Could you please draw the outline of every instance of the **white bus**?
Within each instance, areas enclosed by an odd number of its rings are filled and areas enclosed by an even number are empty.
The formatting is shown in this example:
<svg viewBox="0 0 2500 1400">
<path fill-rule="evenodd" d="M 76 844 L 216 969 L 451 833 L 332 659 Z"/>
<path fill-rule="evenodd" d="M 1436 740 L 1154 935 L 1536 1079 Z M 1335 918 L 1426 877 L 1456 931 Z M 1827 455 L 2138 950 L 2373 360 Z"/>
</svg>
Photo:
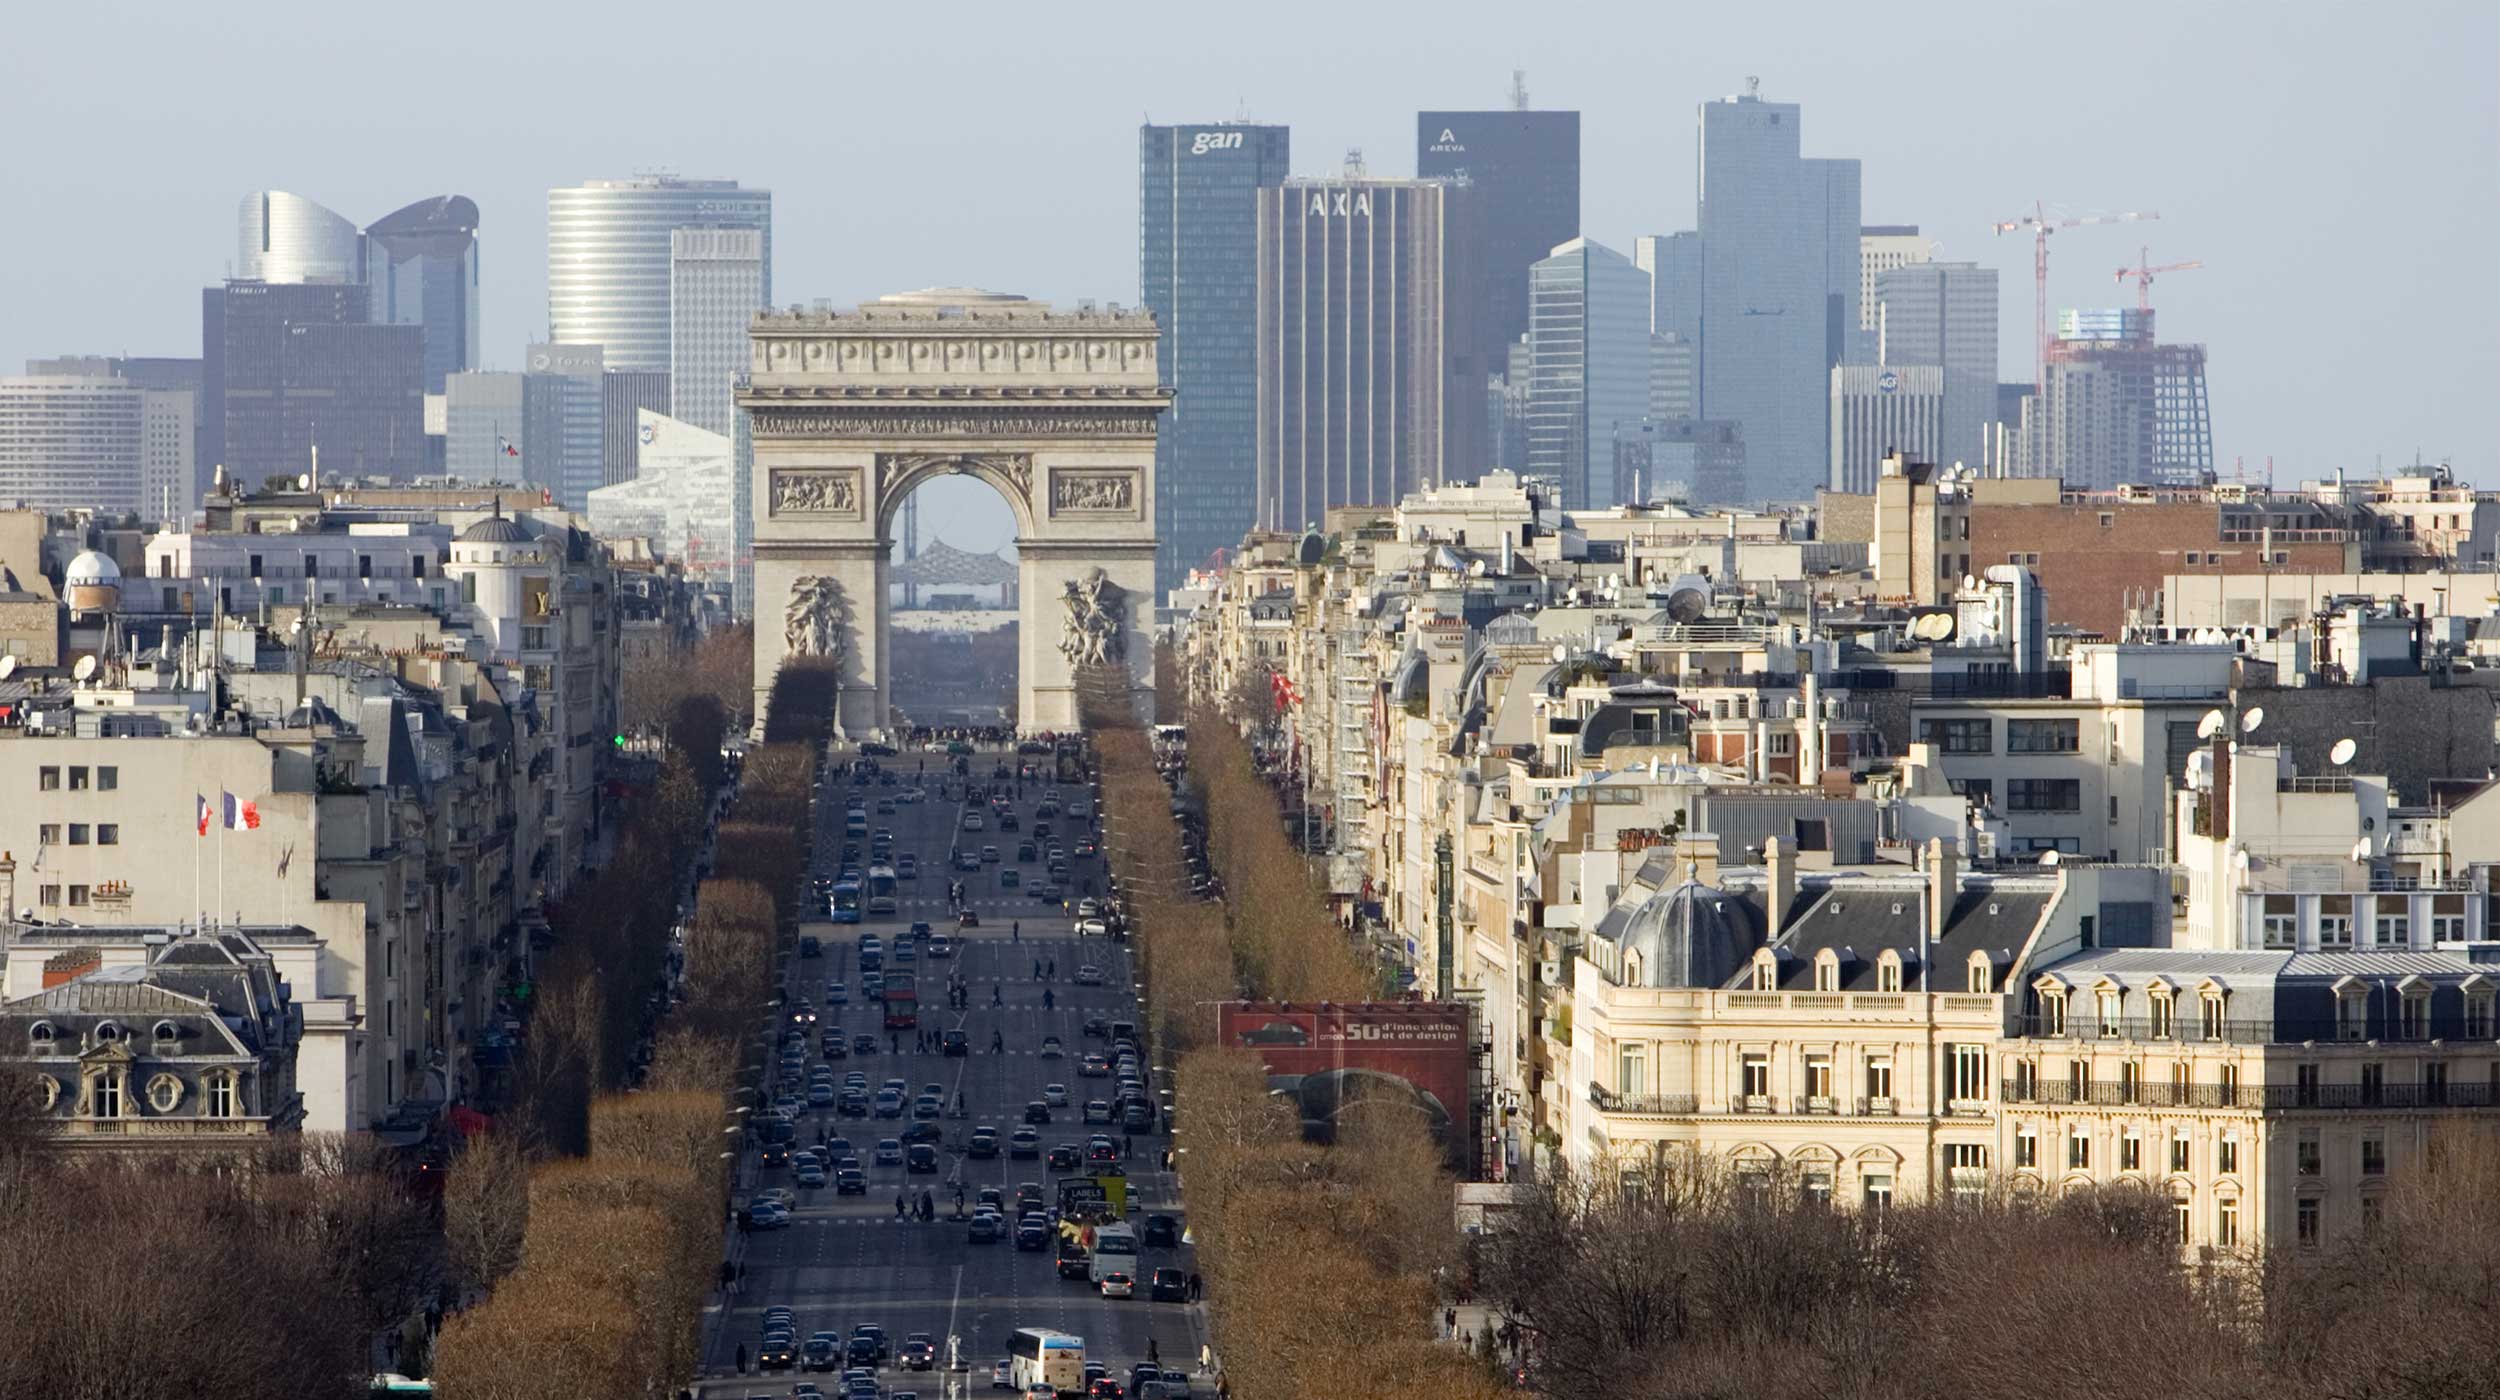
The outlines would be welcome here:
<svg viewBox="0 0 2500 1400">
<path fill-rule="evenodd" d="M 890 865 L 876 864 L 869 867 L 866 880 L 866 912 L 871 917 L 893 917 L 897 912 L 897 875 Z"/>
<path fill-rule="evenodd" d="M 1079 1393 L 1086 1387 L 1084 1338 L 1048 1329 L 1026 1328 L 1014 1331 L 1009 1342 L 1010 1378 L 1018 1394 L 1035 1385 L 1046 1385 L 1062 1393 Z"/>
<path fill-rule="evenodd" d="M 1134 1281 L 1138 1276 L 1139 1243 L 1135 1230 L 1124 1223 L 1100 1226 L 1095 1233 L 1090 1266 L 1090 1280 L 1099 1284 L 1107 1272 L 1124 1272 Z"/>
</svg>

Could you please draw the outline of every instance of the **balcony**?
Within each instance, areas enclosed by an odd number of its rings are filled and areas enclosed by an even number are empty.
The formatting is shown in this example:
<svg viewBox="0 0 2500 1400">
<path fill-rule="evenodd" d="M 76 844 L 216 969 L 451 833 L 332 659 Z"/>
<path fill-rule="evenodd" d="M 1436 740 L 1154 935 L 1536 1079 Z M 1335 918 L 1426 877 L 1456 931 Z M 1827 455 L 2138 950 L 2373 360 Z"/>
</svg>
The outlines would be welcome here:
<svg viewBox="0 0 2500 1400">
<path fill-rule="evenodd" d="M 1691 1095 L 1663 1095 L 1659 1094 L 1625 1095 L 1616 1094 L 1593 1082 L 1588 1091 L 1590 1104 L 1602 1112 L 1637 1115 L 1670 1116 L 1691 1116 L 1699 1111 L 1698 1097 Z"/>
<path fill-rule="evenodd" d="M 2500 1105 L 2500 1093 L 2490 1081 L 2439 1085 L 2297 1084 L 2236 1085 L 2151 1082 L 2045 1080 L 2026 1086 L 2011 1078 L 2001 1083 L 2001 1101 L 2008 1104 L 2290 1111 L 2304 1110 L 2485 1109 Z"/>
</svg>

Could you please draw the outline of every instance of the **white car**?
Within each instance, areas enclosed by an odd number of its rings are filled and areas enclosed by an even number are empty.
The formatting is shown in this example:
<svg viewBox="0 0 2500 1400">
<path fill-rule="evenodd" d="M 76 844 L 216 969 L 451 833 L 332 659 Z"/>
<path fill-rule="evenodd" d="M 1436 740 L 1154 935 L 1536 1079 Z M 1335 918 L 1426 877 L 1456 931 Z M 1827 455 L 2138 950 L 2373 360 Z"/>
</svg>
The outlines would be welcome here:
<svg viewBox="0 0 2500 1400">
<path fill-rule="evenodd" d="M 1134 1288 L 1131 1276 L 1123 1272 L 1114 1271 L 1104 1274 L 1099 1286 L 1101 1296 L 1108 1298 L 1134 1298 Z"/>
<path fill-rule="evenodd" d="M 1103 985 L 1103 974 L 1100 968 L 1089 964 L 1078 967 L 1074 976 L 1074 983 L 1079 986 L 1096 987 Z"/>
<path fill-rule="evenodd" d="M 1051 1083 L 1044 1086 L 1042 1093 L 1042 1101 L 1053 1108 L 1063 1108 L 1069 1105 L 1069 1095 L 1065 1084 Z"/>
<path fill-rule="evenodd" d="M 1098 918 L 1079 919 L 1075 927 L 1080 936 L 1099 937 L 1108 936 L 1109 930 L 1106 922 Z"/>
<path fill-rule="evenodd" d="M 1064 1047 L 1060 1037 L 1053 1035 L 1043 1037 L 1040 1048 L 1040 1058 L 1055 1059 L 1064 1058 Z"/>
</svg>

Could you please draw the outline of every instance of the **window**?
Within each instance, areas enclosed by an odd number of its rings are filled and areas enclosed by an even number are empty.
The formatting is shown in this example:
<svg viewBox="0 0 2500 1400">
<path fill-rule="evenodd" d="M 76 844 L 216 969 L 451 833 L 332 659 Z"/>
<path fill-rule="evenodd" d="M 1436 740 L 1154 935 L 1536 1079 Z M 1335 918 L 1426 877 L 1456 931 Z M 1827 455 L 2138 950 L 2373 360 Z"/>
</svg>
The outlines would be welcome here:
<svg viewBox="0 0 2500 1400">
<path fill-rule="evenodd" d="M 1810 1169 L 1803 1175 L 1802 1190 L 1807 1201 L 1817 1205 L 1828 1206 L 1832 1198 L 1832 1179 L 1829 1170 Z"/>
<path fill-rule="evenodd" d="M 1618 1093 L 1627 1096 L 1638 1096 L 1647 1094 L 1646 1057 L 1646 1045 L 1626 1042 L 1618 1047 Z"/>
<path fill-rule="evenodd" d="M 68 844 L 72 846 L 83 846 L 91 844 L 91 826 L 86 823 L 70 823 L 68 827 Z"/>
<path fill-rule="evenodd" d="M 2214 991 L 2206 991 L 2200 997 L 2200 1027 L 2203 1039 L 2210 1042 L 2217 1042 L 2225 1039 L 2226 1028 L 2224 995 Z"/>
<path fill-rule="evenodd" d="M 2090 1100 L 2090 1061 L 2078 1058 L 2070 1060 L 2067 1089 L 2069 1103 L 2084 1103 Z"/>
<path fill-rule="evenodd" d="M 2063 1037 L 2067 1032 L 2066 1002 L 2068 998 L 2063 991 L 2044 991 L 2040 997 L 2042 1031 L 2043 1035 Z"/>
<path fill-rule="evenodd" d="M 1832 1061 L 1829 1053 L 1808 1053 L 1805 1062 L 1805 1091 L 1810 1101 L 1829 1107 L 1833 1089 Z"/>
<path fill-rule="evenodd" d="M 1985 1047 L 1977 1044 L 1957 1044 L 1947 1047 L 1948 1099 L 1961 1102 L 1981 1101 L 1987 1097 Z"/>
<path fill-rule="evenodd" d="M 358 559 L 358 575 L 360 579 L 371 579 L 373 572 L 372 557 L 368 554 L 359 554 Z"/>
<path fill-rule="evenodd" d="M 1902 969 L 1898 957 L 1888 949 L 1878 964 L 1878 987 L 1881 992 L 1896 993 L 1902 991 Z"/>
<path fill-rule="evenodd" d="M 93 1081 L 92 1106 L 93 1116 L 100 1118 L 116 1118 L 122 1116 L 122 1080 L 117 1074 L 99 1074 Z"/>
<path fill-rule="evenodd" d="M 2353 926 L 2350 895 L 2320 896 L 2319 905 L 2319 947 L 2324 948 L 2348 948 L 2352 946 Z"/>
<path fill-rule="evenodd" d="M 1753 978 L 1753 989 L 1757 991 L 1772 991 L 1776 989 L 1776 967 L 1772 957 L 1767 954 L 1755 960 Z"/>
<path fill-rule="evenodd" d="M 2090 1168 L 2091 1148 L 2088 1130 L 2079 1124 L 2069 1127 L 2068 1137 L 2067 1166 L 2069 1170 L 2086 1170 Z"/>
<path fill-rule="evenodd" d="M 2219 1102 L 2224 1106 L 2244 1106 L 2239 1103 L 2240 1071 L 2238 1064 L 2226 1063 L 2217 1068 L 2217 1085 L 2219 1092 Z"/>
<path fill-rule="evenodd" d="M 2103 1038 L 2115 1038 L 2122 1032 L 2122 994 L 2116 990 L 2103 988 L 2095 993 L 2096 1021 L 2096 1036 Z"/>
<path fill-rule="evenodd" d="M 2322 1076 L 2321 1067 L 2313 1062 L 2296 1065 L 2295 1096 L 2295 1105 L 2301 1107 L 2317 1107 L 2320 1101 Z"/>
<path fill-rule="evenodd" d="M 2156 990 L 2148 996 L 2149 1020 L 2148 1028 L 2151 1039 L 2168 1039 L 2172 1033 L 2174 998 L 2168 991 Z"/>
<path fill-rule="evenodd" d="M 2380 1196 L 2376 1192 L 2360 1197 L 2360 1211 L 2361 1227 L 2364 1232 L 2374 1234 L 2380 1229 L 2383 1219 L 2383 1204 Z"/>
<path fill-rule="evenodd" d="M 1794 733 L 1783 731 L 1769 734 L 1767 752 L 1773 756 L 1794 756 L 1796 749 L 1796 737 Z"/>
<path fill-rule="evenodd" d="M 1889 1054 L 1872 1054 L 1867 1057 L 1865 1068 L 1865 1083 L 1867 1096 L 1871 1099 L 1889 1102 L 1893 1096 L 1893 1061 Z"/>
<path fill-rule="evenodd" d="M 2384 1176 L 2387 1169 L 2386 1146 L 2384 1137 L 2380 1133 L 2372 1132 L 2362 1136 L 2359 1146 L 2360 1172 L 2365 1177 Z"/>
<path fill-rule="evenodd" d="M 2169 1092 L 2168 1103 L 2174 1106 L 2187 1106 L 2191 1098 L 2191 1063 L 2183 1059 L 2171 1062 L 2169 1073 Z"/>
<path fill-rule="evenodd" d="M 1828 949 L 1817 955 L 1814 976 L 1815 989 L 1820 992 L 1833 992 L 1839 990 L 1839 972 L 1837 956 Z"/>
<path fill-rule="evenodd" d="M 2364 1105 L 2375 1106 L 2384 1102 L 2384 1064 L 2376 1061 L 2364 1063 L 2360 1068 L 2360 1100 Z"/>
<path fill-rule="evenodd" d="M 2191 1206 L 2189 1201 L 2183 1198 L 2174 1198 L 2173 1207 L 2176 1242 L 2183 1249 L 2189 1244 L 2191 1224 L 2190 1214 Z"/>
<path fill-rule="evenodd" d="M 58 884 L 45 884 L 38 887 L 38 904 L 48 907 L 58 907 L 62 902 L 62 886 Z"/>
<path fill-rule="evenodd" d="M 2013 812 L 2075 812 L 2080 810 L 2080 784 L 2078 779 L 2034 779 L 2012 778 L 2007 780 L 2007 810 Z"/>
<path fill-rule="evenodd" d="M 2236 1248 L 2239 1232 L 2239 1204 L 2236 1198 L 2226 1197 L 2217 1201 L 2215 1244 L 2218 1248 Z"/>
<path fill-rule="evenodd" d="M 2028 1060 L 2017 1059 L 2012 1066 L 2014 1100 L 2021 1102 L 2035 1102 L 2039 1100 L 2039 1076 L 2036 1064 Z"/>
<path fill-rule="evenodd" d="M 205 1083 L 205 1116 L 213 1118 L 230 1118 L 235 1116 L 235 1079 L 229 1071 L 210 1074 Z"/>
<path fill-rule="evenodd" d="M 1946 1144 L 1944 1151 L 1950 1188 L 1956 1202 L 1974 1202 L 1984 1193 L 1988 1163 L 1986 1146 L 1980 1144 Z"/>
<path fill-rule="evenodd" d="M 39 824 L 38 831 L 39 845 L 61 845 L 63 827 L 57 823 Z"/>
<path fill-rule="evenodd" d="M 50 1054 L 57 1038 L 57 1032 L 48 1022 L 37 1021 L 29 1028 L 30 1054 L 38 1056 Z"/>
<path fill-rule="evenodd" d="M 54 791 L 60 788 L 60 769 L 56 766 L 43 766 L 38 769 L 38 788 L 43 791 Z"/>
<path fill-rule="evenodd" d="M 1993 779 L 1958 777 L 1948 775 L 1947 784 L 1950 791 L 1967 799 L 1971 804 L 1984 807 L 1992 804 L 1994 792 Z"/>
<path fill-rule="evenodd" d="M 2366 989 L 2356 986 L 2339 993 L 2337 1000 L 2337 1027 L 2338 1039 L 2344 1041 L 2360 1041 L 2367 1038 L 2367 1012 Z"/>
<path fill-rule="evenodd" d="M 2169 1144 L 2168 1171 L 2183 1175 L 2191 1170 L 2191 1142 L 2186 1130 L 2176 1130 L 2172 1136 Z"/>
<path fill-rule="evenodd" d="M 2143 1142 L 2139 1129 L 2128 1127 L 2122 1131 L 2119 1147 L 2119 1169 L 2123 1172 L 2141 1172 L 2143 1160 Z"/>
<path fill-rule="evenodd" d="M 1889 1173 L 1867 1172 L 1862 1175 L 1862 1192 L 1863 1204 L 1867 1209 L 1879 1212 L 1886 1210 L 1891 1205 L 1893 1192 L 1893 1179 Z"/>
<path fill-rule="evenodd" d="M 2422 1103 L 2431 1106 L 2441 1106 L 2449 1103 L 2448 1088 L 2448 1064 L 2443 1060 L 2425 1060 L 2421 1067 Z"/>
<path fill-rule="evenodd" d="M 2036 1168 L 2038 1164 L 2038 1145 L 2036 1129 L 2027 1124 L 2017 1127 L 2014 1142 L 2014 1167 L 2019 1168 Z"/>
<path fill-rule="evenodd" d="M 2471 1039 L 2484 1039 L 2493 1036 L 2495 994 L 2490 992 L 2474 992 L 2465 999 L 2464 1012 L 2465 1036 Z"/>
<path fill-rule="evenodd" d="M 85 884 L 70 884 L 68 888 L 68 904 L 72 907 L 83 907 L 89 904 L 90 887 Z"/>
<path fill-rule="evenodd" d="M 118 823 L 103 823 L 96 826 L 96 845 L 111 846 L 120 844 Z"/>
<path fill-rule="evenodd" d="M 2239 1142 L 2235 1132 L 2225 1132 L 2217 1143 L 2216 1171 L 2222 1174 L 2236 1174 L 2239 1169 Z"/>
<path fill-rule="evenodd" d="M 1769 1068 L 1767 1055 L 1762 1053 L 1747 1053 L 1742 1056 L 1740 1071 L 1740 1093 L 1748 1099 L 1768 1098 L 1769 1090 Z"/>
<path fill-rule="evenodd" d="M 1920 737 L 1922 741 L 1935 746 L 1940 753 L 1986 755 L 1993 753 L 1992 722 L 1987 718 L 1965 719 L 1949 719 L 1929 718 L 1921 720 Z"/>
<path fill-rule="evenodd" d="M 2264 946 L 2270 949 L 2290 949 L 2296 946 L 2299 922 L 2297 897 L 2288 895 L 2267 895 L 2265 899 L 2262 918 Z"/>
<path fill-rule="evenodd" d="M 2297 1243 L 2304 1248 L 2315 1248 L 2320 1244 L 2322 1233 L 2322 1203 L 2319 1198 L 2303 1196 L 2298 1200 L 2296 1211 L 2296 1231 Z"/>
<path fill-rule="evenodd" d="M 2401 912 L 2381 912 L 2376 915 L 2374 923 L 2374 946 L 2386 948 L 2402 948 L 2410 946 L 2410 919 L 2408 914 Z"/>
<path fill-rule="evenodd" d="M 2303 1177 L 2315 1177 L 2322 1174 L 2322 1158 L 2320 1141 L 2316 1130 L 2304 1130 L 2296 1143 L 2296 1175 Z"/>
<path fill-rule="evenodd" d="M 2400 1025 L 2399 1038 L 2406 1041 L 2419 1041 L 2429 1038 L 2430 1000 L 2428 989 L 2416 986 L 2405 990 L 2400 1002 Z M 73 845 L 75 841 L 77 828 L 73 825 Z"/>
<path fill-rule="evenodd" d="M 2075 719 L 2012 719 L 2007 722 L 2007 753 L 2074 753 L 2079 751 L 2079 721 Z"/>
<path fill-rule="evenodd" d="M 2114 527 L 2115 517 L 2113 512 L 2098 512 L 2097 525 L 2105 529 Z"/>
<path fill-rule="evenodd" d="M 1985 995 L 1993 990 L 1992 967 L 1985 954 L 1974 954 L 1968 966 L 1966 988 L 1970 994 Z"/>
<path fill-rule="evenodd" d="M 68 768 L 69 791 L 87 791 L 90 786 L 90 769 L 84 765 L 75 765 Z"/>
<path fill-rule="evenodd" d="M 2432 939 L 2439 943 L 2462 941 L 2469 937 L 2463 895 L 2442 895 L 2434 897 L 2431 925 Z"/>
<path fill-rule="evenodd" d="M 2140 1064 L 2129 1059 L 2120 1064 L 2120 1094 L 2122 1102 L 2132 1104 L 2140 1101 L 2142 1088 Z"/>
</svg>

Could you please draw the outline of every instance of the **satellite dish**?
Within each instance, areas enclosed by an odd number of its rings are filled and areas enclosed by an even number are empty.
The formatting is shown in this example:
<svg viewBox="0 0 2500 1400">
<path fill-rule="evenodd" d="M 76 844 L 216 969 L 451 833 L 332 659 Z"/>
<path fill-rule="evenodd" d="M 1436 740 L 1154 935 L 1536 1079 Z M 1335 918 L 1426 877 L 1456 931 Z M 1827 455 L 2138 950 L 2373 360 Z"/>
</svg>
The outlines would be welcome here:
<svg viewBox="0 0 2500 1400">
<path fill-rule="evenodd" d="M 2357 754 L 2357 743 L 2348 737 L 2339 740 L 2331 747 L 2329 755 L 2330 762 L 2337 767 L 2349 765 Z"/>
<path fill-rule="evenodd" d="M 98 668 L 98 662 L 93 654 L 80 657 L 73 667 L 73 675 L 76 680 L 82 682 L 92 679 Z"/>
<path fill-rule="evenodd" d="M 311 474 L 307 473 L 299 476 L 299 489 L 307 491 L 312 490 L 314 479 Z"/>
<path fill-rule="evenodd" d="M 1568 648 L 1563 644 L 1557 643 L 1552 649 L 1550 654 L 1553 662 L 1560 664 L 1566 660 L 1568 653 Z"/>
<path fill-rule="evenodd" d="M 2185 773 L 2186 781 L 2191 790 L 2206 791 L 2211 789 L 2215 770 L 2214 756 L 2210 750 L 2198 749 L 2190 752 L 2187 758 Z"/>
<path fill-rule="evenodd" d="M 2050 849 L 2041 852 L 2038 864 L 2048 867 L 2054 867 L 2060 864 L 2061 858 L 2060 852 L 2054 849 Z"/>
<path fill-rule="evenodd" d="M 13 675 L 18 663 L 18 658 L 14 655 L 0 656 L 0 680 L 4 680 Z"/>
<path fill-rule="evenodd" d="M 1699 621 L 1707 612 L 1712 596 L 1708 580 L 1702 576 L 1689 574 L 1677 577 L 1671 586 L 1665 608 L 1671 620 L 1680 624 L 1689 624 Z"/>
<path fill-rule="evenodd" d="M 2369 861 L 2372 854 L 2371 846 L 2369 841 L 2366 837 L 2357 841 L 2351 852 L 2350 858 L 2356 863 Z"/>
<path fill-rule="evenodd" d="M 2197 729 L 2197 737 L 2202 740 L 2209 740 L 2220 734 L 2226 729 L 2229 720 L 2221 709 L 2214 709 L 2208 711 L 2200 720 Z"/>
<path fill-rule="evenodd" d="M 1975 591 L 1978 586 L 1978 580 L 1972 575 L 1966 573 L 1962 578 L 1962 590 L 1967 591 Z"/>
<path fill-rule="evenodd" d="M 2263 707 L 2252 707 L 2242 714 L 2240 724 L 2242 735 L 2253 734 L 2263 723 L 2266 716 Z"/>
</svg>

